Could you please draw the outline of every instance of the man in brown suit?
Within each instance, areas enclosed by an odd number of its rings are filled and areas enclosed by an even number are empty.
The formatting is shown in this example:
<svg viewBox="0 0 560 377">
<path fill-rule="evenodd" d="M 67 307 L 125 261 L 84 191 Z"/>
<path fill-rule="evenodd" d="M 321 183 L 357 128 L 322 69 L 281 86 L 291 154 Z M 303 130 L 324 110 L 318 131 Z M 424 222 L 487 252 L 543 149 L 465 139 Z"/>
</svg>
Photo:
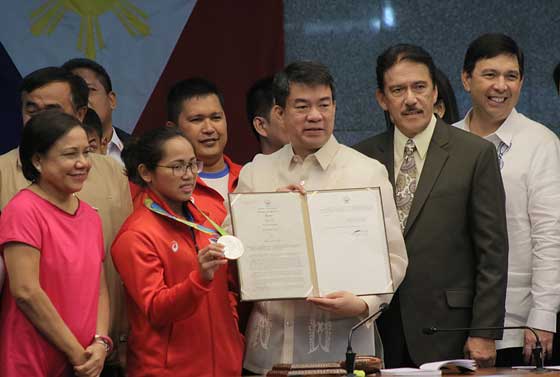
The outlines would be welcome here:
<svg viewBox="0 0 560 377">
<path fill-rule="evenodd" d="M 495 149 L 492 144 L 480 138 L 449 126 L 433 115 L 433 106 L 437 98 L 437 88 L 434 82 L 434 64 L 429 54 L 420 47 L 412 45 L 396 45 L 385 51 L 377 60 L 377 101 L 383 109 L 388 112 L 395 127 L 356 146 L 357 150 L 382 162 L 386 167 L 395 190 L 396 202 L 409 259 L 409 265 L 404 281 L 398 289 L 389 309 L 378 322 L 385 349 L 386 367 L 416 366 L 425 362 L 466 357 L 475 359 L 482 368 L 494 365 L 496 352 L 493 339 L 500 339 L 503 332 L 499 330 L 445 333 L 429 336 L 422 333 L 422 328 L 434 326 L 441 328 L 502 326 L 504 319 L 508 248 L 505 214 L 505 197 Z"/>
</svg>

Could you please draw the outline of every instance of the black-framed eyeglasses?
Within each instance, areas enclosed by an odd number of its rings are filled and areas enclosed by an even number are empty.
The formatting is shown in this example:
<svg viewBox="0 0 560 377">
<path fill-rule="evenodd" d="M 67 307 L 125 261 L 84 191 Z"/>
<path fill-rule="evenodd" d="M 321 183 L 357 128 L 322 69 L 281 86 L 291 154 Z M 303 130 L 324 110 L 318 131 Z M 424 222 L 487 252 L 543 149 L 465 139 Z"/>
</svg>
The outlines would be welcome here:
<svg viewBox="0 0 560 377">
<path fill-rule="evenodd" d="M 203 162 L 200 160 L 196 160 L 186 163 L 178 163 L 170 165 L 157 165 L 155 166 L 171 169 L 174 176 L 181 177 L 189 170 L 195 175 L 199 174 L 203 169 Z"/>
</svg>

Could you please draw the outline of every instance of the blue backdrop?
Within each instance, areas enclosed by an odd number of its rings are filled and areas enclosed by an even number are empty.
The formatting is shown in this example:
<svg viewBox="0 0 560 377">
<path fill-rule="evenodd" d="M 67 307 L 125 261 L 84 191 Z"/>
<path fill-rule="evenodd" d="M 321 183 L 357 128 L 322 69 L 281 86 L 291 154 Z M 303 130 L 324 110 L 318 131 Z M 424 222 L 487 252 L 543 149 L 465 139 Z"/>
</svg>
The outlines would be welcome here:
<svg viewBox="0 0 560 377">
<path fill-rule="evenodd" d="M 553 69 L 560 60 L 560 2 L 555 0 L 468 0 L 431 1 L 421 0 L 354 0 L 350 1 L 334 0 L 285 0 L 285 31 L 286 63 L 299 59 L 311 59 L 323 62 L 331 68 L 337 84 L 337 120 L 335 132 L 340 141 L 351 144 L 382 131 L 385 127 L 383 115 L 373 97 L 376 86 L 375 62 L 378 55 L 392 44 L 406 42 L 420 45 L 430 52 L 435 62 L 448 76 L 455 90 L 459 106 L 459 115 L 463 117 L 469 106 L 470 99 L 463 89 L 460 80 L 460 74 L 465 52 L 469 43 L 479 35 L 488 32 L 503 32 L 515 39 L 525 53 L 525 80 L 517 110 L 548 126 L 556 132 L 560 132 L 560 102 L 552 78 Z"/>
</svg>

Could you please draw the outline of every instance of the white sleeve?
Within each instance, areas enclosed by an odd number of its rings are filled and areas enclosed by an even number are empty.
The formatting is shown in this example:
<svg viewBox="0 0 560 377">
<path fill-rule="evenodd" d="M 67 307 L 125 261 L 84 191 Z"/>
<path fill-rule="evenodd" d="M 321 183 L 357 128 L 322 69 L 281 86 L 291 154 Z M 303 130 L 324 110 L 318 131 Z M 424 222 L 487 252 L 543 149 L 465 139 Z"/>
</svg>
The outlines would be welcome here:
<svg viewBox="0 0 560 377">
<path fill-rule="evenodd" d="M 253 164 L 248 162 L 241 170 L 238 179 L 238 183 L 236 188 L 233 192 L 238 193 L 253 192 L 254 188 L 252 182 L 252 178 Z M 226 205 L 227 213 L 226 217 L 222 223 L 222 227 L 227 233 L 232 234 L 233 231 L 230 214 L 229 205 Z"/>
<path fill-rule="evenodd" d="M 404 239 L 401 230 L 393 194 L 393 189 L 388 179 L 387 171 L 383 166 L 383 179 L 380 185 L 382 198 L 389 254 L 394 290 L 398 288 L 404 278 L 408 263 L 408 259 Z M 392 300 L 392 295 L 382 295 L 380 296 L 367 296 L 363 297 L 369 308 L 369 315 L 378 310 L 381 303 L 388 303 Z M 379 177 L 375 180 L 379 183 Z"/>
<path fill-rule="evenodd" d="M 528 212 L 531 225 L 532 260 L 532 279 L 531 292 L 533 304 L 528 316 L 527 325 L 538 329 L 554 332 L 556 331 L 556 316 L 560 306 L 560 143 L 557 138 L 549 140 L 538 148 L 533 155 L 527 180 L 528 188 Z"/>
</svg>

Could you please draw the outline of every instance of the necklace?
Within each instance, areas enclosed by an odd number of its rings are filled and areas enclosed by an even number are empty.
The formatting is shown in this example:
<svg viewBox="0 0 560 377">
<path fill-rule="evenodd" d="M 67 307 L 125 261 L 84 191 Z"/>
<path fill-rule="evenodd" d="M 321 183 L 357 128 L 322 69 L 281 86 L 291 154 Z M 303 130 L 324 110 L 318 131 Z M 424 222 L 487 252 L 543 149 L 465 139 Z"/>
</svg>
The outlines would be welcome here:
<svg viewBox="0 0 560 377">
<path fill-rule="evenodd" d="M 72 215 L 75 214 L 79 206 L 79 199 L 75 192 L 73 193 L 64 201 L 57 199 L 46 190 L 38 184 L 34 182 L 30 187 L 35 193 L 56 207 L 63 211 Z"/>
</svg>

